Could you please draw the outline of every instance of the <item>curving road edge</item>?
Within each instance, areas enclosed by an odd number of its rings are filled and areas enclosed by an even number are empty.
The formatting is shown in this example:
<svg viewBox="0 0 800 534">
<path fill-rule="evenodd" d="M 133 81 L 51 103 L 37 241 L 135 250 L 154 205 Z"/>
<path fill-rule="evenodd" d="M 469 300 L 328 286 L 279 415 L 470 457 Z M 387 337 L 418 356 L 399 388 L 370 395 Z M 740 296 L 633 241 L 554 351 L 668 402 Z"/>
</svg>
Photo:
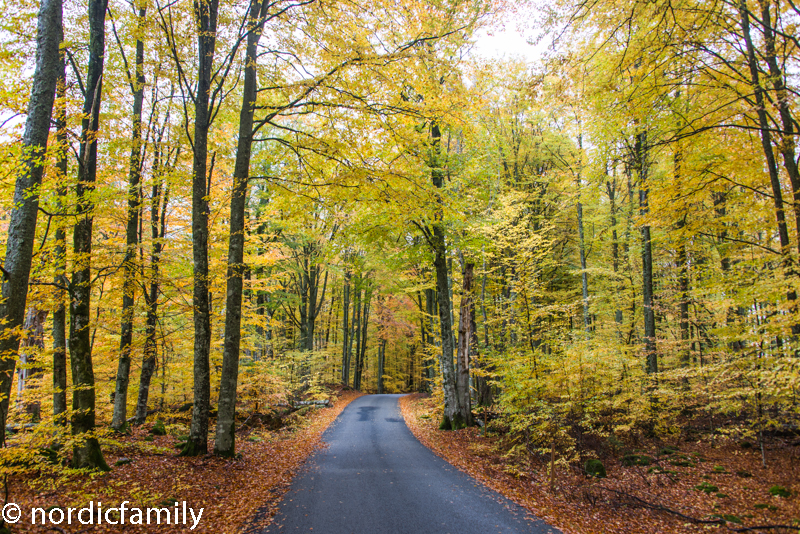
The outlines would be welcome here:
<svg viewBox="0 0 800 534">
<path fill-rule="evenodd" d="M 559 530 L 534 517 L 530 513 L 439 458 L 417 440 L 406 426 L 398 405 L 399 395 L 367 395 L 352 401 L 326 431 L 322 438 L 329 447 L 312 455 L 306 468 L 296 476 L 282 502 L 272 524 L 263 529 L 261 533 L 279 533 L 310 532 L 328 534 L 523 534 L 560 534 Z"/>
</svg>

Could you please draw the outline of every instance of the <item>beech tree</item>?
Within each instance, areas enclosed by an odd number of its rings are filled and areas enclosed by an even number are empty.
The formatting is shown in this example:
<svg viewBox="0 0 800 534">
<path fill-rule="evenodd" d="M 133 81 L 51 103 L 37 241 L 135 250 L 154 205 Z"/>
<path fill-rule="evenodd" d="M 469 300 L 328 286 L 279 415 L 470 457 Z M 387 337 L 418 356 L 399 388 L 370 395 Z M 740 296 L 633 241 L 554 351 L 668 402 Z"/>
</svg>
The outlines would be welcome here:
<svg viewBox="0 0 800 534">
<path fill-rule="evenodd" d="M 39 203 L 39 191 L 44 170 L 44 159 L 50 128 L 57 83 L 61 69 L 59 50 L 62 33 L 62 4 L 60 0 L 41 1 L 37 23 L 36 52 L 36 64 L 22 143 L 23 158 L 21 168 L 17 171 L 14 195 L 14 206 L 11 212 L 3 267 L 2 300 L 0 304 L 0 443 L 4 443 L 11 387 L 20 340 L 18 329 L 22 326 L 25 311 Z"/>
</svg>

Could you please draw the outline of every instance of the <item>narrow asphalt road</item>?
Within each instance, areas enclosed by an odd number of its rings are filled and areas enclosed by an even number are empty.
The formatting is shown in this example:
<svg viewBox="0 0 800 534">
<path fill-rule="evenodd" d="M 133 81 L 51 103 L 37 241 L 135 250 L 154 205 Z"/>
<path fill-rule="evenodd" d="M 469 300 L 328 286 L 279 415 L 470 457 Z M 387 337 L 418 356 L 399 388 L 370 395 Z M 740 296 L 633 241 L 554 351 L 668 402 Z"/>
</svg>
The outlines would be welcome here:
<svg viewBox="0 0 800 534">
<path fill-rule="evenodd" d="M 307 468 L 296 477 L 289 491 L 284 497 L 275 520 L 263 533 L 312 532 L 316 534 L 479 534 L 503 533 L 558 534 L 558 530 L 531 516 L 524 510 L 443 461 L 418 442 L 405 424 L 398 405 L 398 395 L 371 395 L 357 398 L 340 415 L 322 437 L 329 447 L 313 455 Z"/>
</svg>

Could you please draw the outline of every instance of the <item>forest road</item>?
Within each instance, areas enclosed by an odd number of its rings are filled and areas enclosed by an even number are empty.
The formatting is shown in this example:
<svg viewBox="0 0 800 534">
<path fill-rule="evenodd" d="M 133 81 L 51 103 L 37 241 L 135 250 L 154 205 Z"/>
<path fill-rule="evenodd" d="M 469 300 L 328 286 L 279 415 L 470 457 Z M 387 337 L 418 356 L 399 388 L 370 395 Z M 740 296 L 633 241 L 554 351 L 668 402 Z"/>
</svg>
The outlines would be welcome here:
<svg viewBox="0 0 800 534">
<path fill-rule="evenodd" d="M 314 454 L 305 469 L 297 475 L 279 507 L 275 520 L 262 533 L 367 534 L 486 534 L 501 533 L 556 534 L 560 531 L 533 517 L 525 510 L 445 462 L 420 443 L 406 426 L 398 404 L 399 395 L 369 395 L 353 400 L 322 436 L 328 447 Z"/>
</svg>

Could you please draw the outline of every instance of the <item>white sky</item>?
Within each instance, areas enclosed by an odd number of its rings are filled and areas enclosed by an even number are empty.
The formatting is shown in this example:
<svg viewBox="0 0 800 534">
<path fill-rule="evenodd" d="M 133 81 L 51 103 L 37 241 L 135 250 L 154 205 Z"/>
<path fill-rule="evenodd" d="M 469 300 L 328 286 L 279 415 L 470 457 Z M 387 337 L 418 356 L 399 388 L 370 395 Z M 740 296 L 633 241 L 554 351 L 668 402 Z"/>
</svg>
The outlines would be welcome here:
<svg viewBox="0 0 800 534">
<path fill-rule="evenodd" d="M 530 62 L 536 61 L 542 57 L 547 47 L 547 40 L 532 45 L 540 33 L 532 29 L 538 27 L 535 2 L 531 2 L 525 7 L 503 13 L 492 27 L 483 29 L 477 32 L 476 44 L 470 55 L 500 59 L 523 58 Z"/>
</svg>

